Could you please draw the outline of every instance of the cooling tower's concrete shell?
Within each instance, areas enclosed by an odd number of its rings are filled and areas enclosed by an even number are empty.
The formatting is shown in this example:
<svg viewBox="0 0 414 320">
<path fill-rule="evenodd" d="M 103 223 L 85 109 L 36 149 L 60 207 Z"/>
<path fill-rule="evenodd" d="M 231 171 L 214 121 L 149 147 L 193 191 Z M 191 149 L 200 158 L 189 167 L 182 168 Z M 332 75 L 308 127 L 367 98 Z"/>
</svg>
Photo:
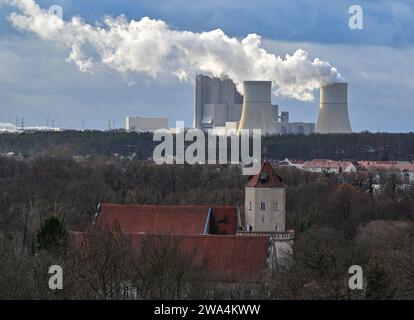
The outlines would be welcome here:
<svg viewBox="0 0 414 320">
<path fill-rule="evenodd" d="M 239 130 L 244 129 L 262 129 L 262 135 L 271 134 L 275 134 L 275 127 L 273 119 L 271 100 L 271 81 L 243 81 L 244 90 L 243 107 L 240 121 Z"/>
<path fill-rule="evenodd" d="M 315 130 L 318 133 L 351 133 L 352 131 L 348 114 L 347 95 L 347 83 L 334 83 L 334 84 L 326 86 L 320 88 L 320 108 L 317 122 Z"/>
</svg>

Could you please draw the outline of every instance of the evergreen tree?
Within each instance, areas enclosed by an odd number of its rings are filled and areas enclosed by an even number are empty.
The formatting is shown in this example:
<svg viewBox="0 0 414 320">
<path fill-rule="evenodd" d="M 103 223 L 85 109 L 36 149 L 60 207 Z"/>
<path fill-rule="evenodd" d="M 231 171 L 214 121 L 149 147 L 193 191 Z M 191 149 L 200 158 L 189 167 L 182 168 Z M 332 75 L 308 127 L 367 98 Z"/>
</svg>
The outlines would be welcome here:
<svg viewBox="0 0 414 320">
<path fill-rule="evenodd" d="M 37 236 L 37 242 L 39 250 L 45 250 L 55 252 L 62 248 L 66 244 L 67 236 L 67 232 L 63 220 L 55 216 L 51 216 L 43 222 L 38 231 Z"/>
</svg>

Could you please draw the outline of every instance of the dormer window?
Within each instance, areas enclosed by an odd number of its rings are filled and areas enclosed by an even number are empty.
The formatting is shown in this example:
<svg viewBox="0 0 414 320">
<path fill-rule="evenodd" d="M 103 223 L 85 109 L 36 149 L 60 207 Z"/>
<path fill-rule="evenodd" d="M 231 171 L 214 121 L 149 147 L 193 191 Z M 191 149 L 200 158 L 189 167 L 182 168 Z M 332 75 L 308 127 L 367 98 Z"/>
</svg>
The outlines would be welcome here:
<svg viewBox="0 0 414 320">
<path fill-rule="evenodd" d="M 268 177 L 268 173 L 264 171 L 263 170 L 260 174 L 260 180 L 263 182 L 267 181 Z"/>
</svg>

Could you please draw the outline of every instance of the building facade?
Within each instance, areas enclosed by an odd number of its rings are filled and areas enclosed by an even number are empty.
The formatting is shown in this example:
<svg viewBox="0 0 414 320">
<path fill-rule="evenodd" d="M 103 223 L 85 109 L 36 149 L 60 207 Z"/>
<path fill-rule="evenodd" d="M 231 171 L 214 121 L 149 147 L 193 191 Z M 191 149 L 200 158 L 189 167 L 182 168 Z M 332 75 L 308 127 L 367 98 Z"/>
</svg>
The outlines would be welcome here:
<svg viewBox="0 0 414 320">
<path fill-rule="evenodd" d="M 348 173 L 353 172 L 357 172 L 359 165 L 356 161 L 338 161 L 326 159 L 315 159 L 313 160 L 307 161 L 302 165 L 301 169 L 306 171 L 318 173 L 340 173 L 344 172 Z"/>
<path fill-rule="evenodd" d="M 138 116 L 136 117 L 126 117 L 126 127 L 125 127 L 128 132 L 152 132 L 158 129 L 167 129 L 168 127 L 168 118 L 143 117 Z"/>
<path fill-rule="evenodd" d="M 204 130 L 216 128 L 226 131 L 229 126 L 236 126 L 237 130 L 242 116 L 244 98 L 237 90 L 235 85 L 231 79 L 225 79 L 213 78 L 203 75 L 196 75 L 195 101 L 195 105 L 193 127 Z M 264 120 L 259 118 L 259 123 L 255 123 L 255 127 L 259 127 L 263 130 L 269 133 L 282 134 L 309 134 L 315 131 L 315 123 L 293 122 L 289 122 L 289 112 L 283 111 L 279 114 L 279 106 L 269 102 L 270 112 L 268 109 Z M 252 116 L 256 117 L 257 113 L 253 112 Z M 265 129 L 271 125 L 271 130 Z M 263 96 L 258 99 L 262 100 Z M 270 91 L 266 94 L 270 95 Z"/>
<path fill-rule="evenodd" d="M 276 134 L 281 134 L 279 135 L 288 134 L 303 134 L 307 135 L 315 132 L 315 124 L 313 123 L 297 122 L 284 122 L 280 121 L 282 122 L 276 122 L 275 124 L 275 128 Z"/>
<path fill-rule="evenodd" d="M 242 110 L 243 98 L 237 90 L 232 80 L 226 79 L 213 78 L 203 75 L 196 75 L 196 82 L 195 106 L 194 119 L 194 127 L 203 130 L 207 130 L 214 127 L 225 127 L 226 122 L 239 122 Z"/>
<path fill-rule="evenodd" d="M 95 218 L 95 225 L 105 229 L 114 230 L 119 230 L 129 238 L 133 249 L 139 251 L 142 244 L 149 240 L 155 248 L 160 241 L 172 241 L 183 255 L 191 257 L 194 266 L 205 270 L 209 281 L 221 283 L 254 282 L 273 272 L 278 271 L 280 266 L 288 266 L 291 256 L 294 237 L 294 230 L 285 231 L 285 207 L 286 187 L 282 178 L 274 172 L 272 166 L 266 161 L 262 166 L 259 174 L 251 176 L 246 187 L 245 210 L 245 228 L 240 210 L 237 206 L 183 205 L 133 205 L 102 203 L 98 205 Z M 81 248 L 86 245 L 88 240 L 86 232 L 70 232 L 72 240 L 77 247 Z"/>
<path fill-rule="evenodd" d="M 267 235 L 271 237 L 273 250 L 276 257 L 276 265 L 272 268 L 275 269 L 282 265 L 287 265 L 290 263 L 294 239 L 295 234 L 293 230 L 286 230 L 286 186 L 282 177 L 275 173 L 270 163 L 264 162 L 259 173 L 257 175 L 250 177 L 249 181 L 245 189 L 245 223 L 244 230 L 237 233 L 246 236 L 251 235 L 255 236 L 262 235 Z"/>
</svg>

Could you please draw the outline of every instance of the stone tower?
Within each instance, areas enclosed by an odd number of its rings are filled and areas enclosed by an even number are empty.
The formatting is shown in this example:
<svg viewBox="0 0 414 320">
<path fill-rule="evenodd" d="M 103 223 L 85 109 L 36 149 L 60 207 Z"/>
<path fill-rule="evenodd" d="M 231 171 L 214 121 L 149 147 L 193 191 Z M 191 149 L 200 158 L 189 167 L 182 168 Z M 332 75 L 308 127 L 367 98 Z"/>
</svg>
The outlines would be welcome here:
<svg viewBox="0 0 414 320">
<path fill-rule="evenodd" d="M 255 232 L 285 232 L 285 214 L 286 192 L 286 185 L 285 185 L 282 177 L 275 173 L 272 167 L 268 162 L 264 162 L 259 173 L 249 178 L 249 182 L 245 188 L 245 230 Z"/>
</svg>

